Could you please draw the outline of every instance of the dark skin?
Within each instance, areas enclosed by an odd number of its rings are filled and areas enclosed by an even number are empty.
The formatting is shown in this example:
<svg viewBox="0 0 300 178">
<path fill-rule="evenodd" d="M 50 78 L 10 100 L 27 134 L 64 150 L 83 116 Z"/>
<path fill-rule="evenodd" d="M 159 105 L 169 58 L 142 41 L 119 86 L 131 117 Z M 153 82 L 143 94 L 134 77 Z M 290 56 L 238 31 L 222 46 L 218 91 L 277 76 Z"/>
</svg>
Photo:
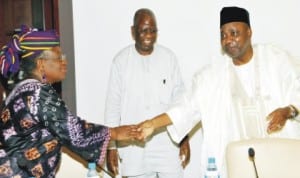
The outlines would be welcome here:
<svg viewBox="0 0 300 178">
<path fill-rule="evenodd" d="M 251 40 L 252 32 L 248 25 L 242 22 L 231 22 L 233 23 L 228 23 L 222 26 L 221 31 L 221 45 L 224 52 L 232 58 L 234 64 L 237 65 L 242 65 L 248 63 L 251 59 L 253 55 L 253 51 L 251 43 Z"/>
<path fill-rule="evenodd" d="M 253 54 L 253 50 L 251 42 L 252 31 L 250 27 L 246 23 L 240 22 L 230 22 L 232 23 L 227 23 L 222 26 L 220 30 L 221 38 L 221 45 L 223 50 L 227 55 L 231 57 L 233 62 L 235 66 L 243 65 L 249 62 L 252 58 Z M 267 119 L 269 122 L 267 130 L 268 133 L 271 133 L 279 131 L 283 128 L 288 118 L 290 118 L 292 111 L 287 105 L 286 107 L 279 108 L 270 113 L 267 117 Z"/>
<path fill-rule="evenodd" d="M 131 28 L 131 34 L 133 38 L 135 41 L 135 47 L 138 53 L 144 56 L 150 55 L 153 51 L 154 49 L 154 45 L 157 39 L 157 27 L 156 20 L 154 15 L 150 10 L 146 9 L 140 9 L 140 10 L 136 12 L 136 14 L 134 18 L 134 23 L 132 27 Z M 118 153 L 116 149 L 111 149 L 113 150 L 108 150 L 107 155 L 107 167 L 109 171 L 116 175 L 119 173 L 118 168 Z M 180 151 L 179 155 L 182 161 L 182 165 L 184 169 L 189 162 L 190 158 L 190 151 L 189 140 L 187 136 L 180 144 Z"/>
<path fill-rule="evenodd" d="M 56 82 L 61 81 L 66 78 L 65 77 L 67 72 L 67 61 L 66 59 L 62 59 L 62 55 L 61 48 L 58 46 L 51 48 L 51 50 L 47 50 L 43 53 L 47 54 L 46 57 L 40 58 L 36 61 L 36 69 L 33 69 L 33 78 L 40 80 L 42 82 L 48 83 L 52 84 Z M 109 128 L 111 135 L 110 139 L 113 140 L 130 140 L 135 138 L 140 134 L 136 131 L 137 127 L 133 125 L 125 125 L 127 126 L 122 126 L 111 128 Z M 43 75 L 47 76 L 45 81 L 43 81 Z"/>
<path fill-rule="evenodd" d="M 134 24 L 131 28 L 131 30 L 132 36 L 135 41 L 135 47 L 138 52 L 139 53 L 144 56 L 149 55 L 153 52 L 155 41 L 156 43 L 157 37 L 157 30 L 156 21 L 154 15 L 149 11 L 142 11 L 135 19 Z"/>
</svg>

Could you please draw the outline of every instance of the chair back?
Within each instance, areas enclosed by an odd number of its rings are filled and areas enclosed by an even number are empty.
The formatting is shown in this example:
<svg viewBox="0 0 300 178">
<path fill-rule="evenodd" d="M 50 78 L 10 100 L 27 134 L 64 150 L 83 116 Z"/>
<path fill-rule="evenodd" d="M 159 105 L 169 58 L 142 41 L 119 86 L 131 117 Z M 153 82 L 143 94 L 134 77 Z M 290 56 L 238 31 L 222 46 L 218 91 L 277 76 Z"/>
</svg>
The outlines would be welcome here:
<svg viewBox="0 0 300 178">
<path fill-rule="evenodd" d="M 259 139 L 251 139 L 233 142 L 228 145 L 226 151 L 226 157 L 228 178 L 256 178 L 254 164 L 255 163 L 258 175 L 258 177 L 263 178 L 300 178 L 300 140 L 293 139 L 275 138 L 261 138 Z M 252 160 L 250 155 L 249 157 L 249 148 L 253 148 L 254 152 L 254 162 Z"/>
</svg>

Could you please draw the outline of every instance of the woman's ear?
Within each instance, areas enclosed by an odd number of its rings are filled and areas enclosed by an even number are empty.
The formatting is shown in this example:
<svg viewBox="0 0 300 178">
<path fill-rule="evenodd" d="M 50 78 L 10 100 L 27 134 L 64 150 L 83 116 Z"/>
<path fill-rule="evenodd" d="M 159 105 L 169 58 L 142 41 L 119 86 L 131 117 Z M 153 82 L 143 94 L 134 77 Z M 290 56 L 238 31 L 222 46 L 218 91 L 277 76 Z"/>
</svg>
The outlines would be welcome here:
<svg viewBox="0 0 300 178">
<path fill-rule="evenodd" d="M 41 67 L 43 64 L 43 60 L 41 59 L 37 59 L 36 61 L 37 67 Z"/>
<path fill-rule="evenodd" d="M 44 68 L 44 60 L 42 59 L 37 59 L 36 62 L 36 70 L 38 71 L 42 71 Z"/>
</svg>

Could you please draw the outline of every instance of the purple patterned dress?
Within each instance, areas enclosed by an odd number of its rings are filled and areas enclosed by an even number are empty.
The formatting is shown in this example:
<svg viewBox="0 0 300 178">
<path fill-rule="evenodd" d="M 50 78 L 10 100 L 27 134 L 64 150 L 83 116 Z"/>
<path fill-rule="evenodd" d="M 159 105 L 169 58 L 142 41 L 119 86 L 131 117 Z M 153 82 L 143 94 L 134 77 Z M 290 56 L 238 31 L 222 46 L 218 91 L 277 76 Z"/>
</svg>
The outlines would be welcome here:
<svg viewBox="0 0 300 178">
<path fill-rule="evenodd" d="M 5 105 L 1 113 L 0 126 L 0 178 L 11 177 L 27 177 L 32 176 L 44 178 L 55 177 L 55 172 L 57 171 L 61 156 L 61 147 L 64 146 L 88 161 L 93 161 L 99 164 L 103 162 L 110 137 L 109 129 L 105 126 L 89 123 L 76 116 L 72 115 L 60 97 L 51 85 L 43 84 L 36 80 L 32 79 L 27 79 L 18 84 L 10 94 L 6 100 Z"/>
</svg>

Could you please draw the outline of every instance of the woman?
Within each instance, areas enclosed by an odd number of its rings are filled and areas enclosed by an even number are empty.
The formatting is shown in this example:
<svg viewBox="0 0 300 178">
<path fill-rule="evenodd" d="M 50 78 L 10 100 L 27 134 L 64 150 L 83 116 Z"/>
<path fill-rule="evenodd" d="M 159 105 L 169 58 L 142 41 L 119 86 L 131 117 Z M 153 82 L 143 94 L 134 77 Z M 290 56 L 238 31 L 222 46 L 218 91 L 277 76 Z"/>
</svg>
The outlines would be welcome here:
<svg viewBox="0 0 300 178">
<path fill-rule="evenodd" d="M 3 106 L 0 122 L 0 177 L 54 177 L 57 170 L 61 156 L 61 148 L 63 145 L 86 160 L 96 162 L 100 165 L 103 162 L 109 140 L 124 140 L 136 138 L 136 126 L 123 126 L 112 128 L 87 122 L 72 114 L 68 109 L 58 94 L 51 85 L 52 84 L 65 79 L 67 62 L 59 46 L 59 36 L 53 31 L 36 31 L 23 25 L 20 33 L 13 36 L 12 40 L 4 47 L 0 53 L 0 65 L 2 78 L 6 79 L 9 93 Z"/>
</svg>

